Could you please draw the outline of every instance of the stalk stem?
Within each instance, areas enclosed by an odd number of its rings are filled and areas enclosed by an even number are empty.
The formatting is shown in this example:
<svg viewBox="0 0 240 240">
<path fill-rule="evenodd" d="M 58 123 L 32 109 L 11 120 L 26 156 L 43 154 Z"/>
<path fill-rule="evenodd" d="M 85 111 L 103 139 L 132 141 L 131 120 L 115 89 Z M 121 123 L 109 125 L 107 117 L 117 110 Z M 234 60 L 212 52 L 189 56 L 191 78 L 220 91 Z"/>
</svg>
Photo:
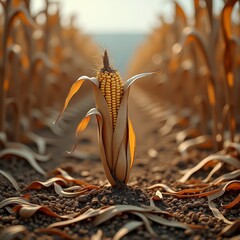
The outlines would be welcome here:
<svg viewBox="0 0 240 240">
<path fill-rule="evenodd" d="M 4 24 L 3 35 L 2 54 L 2 60 L 0 63 L 0 132 L 4 132 L 5 128 L 5 124 L 6 106 L 5 100 L 6 96 L 6 87 L 5 70 L 7 62 L 6 59 L 7 41 L 8 35 L 9 33 L 7 32 L 8 28 L 9 16 L 10 8 L 12 1 L 13 0 L 10 0 L 6 2 L 5 18 Z"/>
</svg>

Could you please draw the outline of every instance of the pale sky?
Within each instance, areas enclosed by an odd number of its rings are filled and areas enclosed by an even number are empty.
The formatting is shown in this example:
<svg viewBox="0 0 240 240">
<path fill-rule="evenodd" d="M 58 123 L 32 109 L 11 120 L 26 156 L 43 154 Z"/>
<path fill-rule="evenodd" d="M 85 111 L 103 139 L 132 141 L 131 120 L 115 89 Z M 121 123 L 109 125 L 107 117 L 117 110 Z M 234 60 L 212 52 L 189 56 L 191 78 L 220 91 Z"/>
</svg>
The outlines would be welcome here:
<svg viewBox="0 0 240 240">
<path fill-rule="evenodd" d="M 173 13 L 173 1 L 169 0 L 59 0 L 62 7 L 61 10 L 64 22 L 68 22 L 69 16 L 73 14 L 77 16 L 76 23 L 78 27 L 82 28 L 84 32 L 89 33 L 149 33 L 158 22 L 158 16 L 163 15 L 166 19 L 171 20 Z M 193 15 L 193 0 L 178 0 L 179 4 L 184 7 L 185 10 L 188 15 Z M 45 1 L 36 0 L 31 2 L 33 11 L 39 11 L 42 7 Z M 222 1 L 218 0 L 214 0 L 216 11 L 222 8 Z"/>
</svg>

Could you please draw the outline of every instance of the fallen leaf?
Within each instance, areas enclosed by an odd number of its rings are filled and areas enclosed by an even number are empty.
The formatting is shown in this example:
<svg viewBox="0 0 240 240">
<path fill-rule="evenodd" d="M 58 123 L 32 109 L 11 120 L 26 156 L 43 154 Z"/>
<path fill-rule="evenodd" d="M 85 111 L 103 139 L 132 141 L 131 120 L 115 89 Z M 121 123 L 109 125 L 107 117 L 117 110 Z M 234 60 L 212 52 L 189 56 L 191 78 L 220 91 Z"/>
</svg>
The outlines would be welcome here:
<svg viewBox="0 0 240 240">
<path fill-rule="evenodd" d="M 228 237 L 232 236 L 234 234 L 239 231 L 240 227 L 240 221 L 239 219 L 237 220 L 230 225 L 228 225 L 225 227 L 223 229 L 220 233 L 219 236 Z M 236 240 L 238 239 L 240 238 L 236 238 Z"/>
<path fill-rule="evenodd" d="M 54 170 L 51 174 L 56 174 L 60 173 L 61 174 L 56 176 L 62 178 L 65 180 L 69 182 L 73 182 L 81 186 L 84 185 L 82 186 L 86 186 L 91 185 L 79 179 L 74 178 L 70 176 L 67 172 L 60 168 L 58 168 Z M 98 189 L 97 185 L 96 188 L 97 189 Z M 91 186 L 93 186 L 92 184 Z"/>
<path fill-rule="evenodd" d="M 3 229 L 0 235 L 0 239 L 5 240 L 15 240 L 17 237 L 19 240 L 19 237 L 23 239 L 27 239 L 28 238 L 23 238 L 21 237 L 27 236 L 29 232 L 25 226 L 21 225 L 14 225 L 16 226 L 11 226 Z"/>
<path fill-rule="evenodd" d="M 122 227 L 121 228 L 121 229 L 117 231 L 118 232 L 114 235 L 113 240 L 119 240 L 130 232 L 134 230 L 143 225 L 143 222 L 139 221 L 131 221 L 127 223 Z"/>
<path fill-rule="evenodd" d="M 240 199 L 240 193 L 233 201 L 225 205 L 222 206 L 226 209 L 230 209 L 237 205 L 238 203 L 239 205 Z"/>
<path fill-rule="evenodd" d="M 106 221 L 119 214 L 119 213 L 128 212 L 138 212 L 142 213 L 146 212 L 150 212 L 166 214 L 170 214 L 164 211 L 163 211 L 156 207 L 139 207 L 131 205 L 116 205 L 104 209 L 100 212 L 99 216 L 97 216 L 93 222 L 94 225 L 96 226 Z"/>
<path fill-rule="evenodd" d="M 114 205 L 116 206 L 105 207 L 94 209 L 91 208 L 84 213 L 79 215 L 72 219 L 60 222 L 53 223 L 48 226 L 48 228 L 62 227 L 71 224 L 82 221 L 89 218 L 93 218 L 93 225 L 96 226 L 105 222 L 116 216 L 125 212 L 139 217 L 143 221 L 137 221 L 146 227 L 146 228 L 153 237 L 155 233 L 150 224 L 150 220 L 163 225 L 172 227 L 176 227 L 185 229 L 194 228 L 202 228 L 202 226 L 184 224 L 176 221 L 168 220 L 164 218 L 159 216 L 158 214 L 164 214 L 168 216 L 174 216 L 167 212 L 163 211 L 156 207 L 149 206 L 139 207 L 131 205 Z M 128 230 L 121 230 L 121 232 L 128 233 Z"/>
<path fill-rule="evenodd" d="M 55 191 L 59 196 L 70 197 L 76 197 L 80 195 L 82 194 L 79 192 L 67 192 L 63 190 L 61 186 L 56 183 L 54 183 L 54 187 Z"/>
<path fill-rule="evenodd" d="M 44 182 L 39 181 L 35 181 L 30 184 L 25 190 L 38 189 L 40 189 L 44 187 L 49 187 L 55 183 L 60 183 L 64 185 L 67 185 L 67 183 L 64 179 L 56 177 L 52 178 L 51 178 Z"/>
<path fill-rule="evenodd" d="M 187 157 L 189 153 L 189 149 L 190 150 L 194 148 L 205 149 L 212 149 L 213 147 L 213 145 L 212 136 L 204 135 L 202 135 L 192 139 L 186 140 L 183 142 L 178 146 L 178 150 L 183 157 Z"/>
<path fill-rule="evenodd" d="M 136 212 L 131 212 L 131 214 L 132 214 L 139 217 L 143 222 L 147 231 L 153 236 L 156 236 L 156 234 L 152 227 L 151 226 L 150 222 L 144 214 Z"/>
<path fill-rule="evenodd" d="M 10 148 L 26 151 L 31 153 L 37 161 L 41 161 L 44 162 L 49 160 L 51 156 L 50 154 L 42 155 L 35 152 L 26 145 L 22 144 L 23 143 L 13 142 L 7 142 L 6 144 L 6 148 Z"/>
<path fill-rule="evenodd" d="M 54 212 L 49 208 L 45 206 L 38 205 L 32 204 L 20 204 L 22 205 L 18 205 L 14 207 L 13 206 L 13 211 L 18 213 L 22 218 L 29 218 L 37 212 L 39 211 L 44 213 L 49 216 L 57 218 L 68 219 L 73 217 L 75 215 L 60 215 Z"/>
<path fill-rule="evenodd" d="M 223 166 L 223 163 L 220 162 L 216 164 L 205 179 L 202 180 L 202 182 L 206 183 L 210 181 L 211 177 Z"/>
<path fill-rule="evenodd" d="M 53 223 L 48 226 L 48 228 L 52 228 L 66 226 L 77 222 L 81 222 L 81 221 L 98 215 L 101 209 L 95 209 L 95 210 L 91 208 L 86 211 L 86 212 L 71 219 L 59 222 Z"/>
<path fill-rule="evenodd" d="M 213 181 L 213 184 L 218 185 L 222 182 L 226 181 L 227 180 L 231 180 L 235 179 L 240 176 L 240 169 L 234 171 L 233 172 L 227 173 L 219 177 Z"/>
<path fill-rule="evenodd" d="M 46 175 L 46 173 L 39 165 L 36 161 L 32 153 L 31 152 L 27 152 L 27 150 L 10 148 L 5 149 L 1 150 L 0 154 L 0 158 L 4 158 L 10 155 L 11 156 L 15 156 L 21 158 L 22 158 L 28 161 L 31 166 L 38 172 L 43 175 Z"/>
<path fill-rule="evenodd" d="M 164 218 L 157 215 L 155 215 L 151 213 L 146 213 L 145 216 L 152 221 L 160 224 L 165 226 L 174 227 L 185 229 L 189 229 L 190 228 L 187 224 L 175 221 L 164 219 Z"/>
<path fill-rule="evenodd" d="M 103 231 L 100 229 L 98 229 L 96 233 L 91 236 L 91 240 L 102 240 L 103 235 Z"/>
<path fill-rule="evenodd" d="M 0 202 L 0 208 L 2 208 L 8 205 L 15 204 L 24 204 L 35 205 L 33 204 L 32 204 L 27 201 L 23 198 L 17 197 L 12 197 L 10 198 L 4 199 L 4 200 Z"/>
<path fill-rule="evenodd" d="M 72 237 L 65 232 L 59 229 L 55 228 L 50 229 L 48 228 L 40 228 L 38 229 L 34 232 L 40 233 L 44 233 L 48 235 L 52 235 L 60 237 L 62 239 L 70 240 L 74 240 L 75 238 Z"/>
<path fill-rule="evenodd" d="M 240 167 L 240 162 L 238 159 L 234 158 L 230 155 L 224 155 L 216 154 L 212 154 L 202 160 L 201 162 L 191 169 L 188 170 L 182 178 L 178 180 L 179 182 L 183 183 L 187 181 L 191 176 L 192 175 L 203 167 L 207 164 L 212 161 L 218 161 L 229 164 L 231 166 L 233 166 L 237 168 L 238 170 Z"/>
<path fill-rule="evenodd" d="M 2 175 L 9 180 L 17 191 L 21 190 L 20 189 L 18 184 L 14 178 L 7 172 L 2 170 L 0 170 L 0 174 Z"/>
<path fill-rule="evenodd" d="M 200 135 L 200 133 L 198 129 L 194 128 L 188 128 L 188 129 L 181 131 L 176 134 L 176 140 L 178 144 L 182 143 L 183 142 L 188 138 L 195 138 Z"/>
<path fill-rule="evenodd" d="M 226 219 L 223 215 L 217 208 L 214 202 L 212 201 L 218 198 L 224 194 L 226 190 L 240 190 L 240 180 L 232 180 L 234 181 L 227 182 L 227 183 L 223 185 L 221 189 L 215 193 L 212 194 L 208 196 L 208 204 L 210 209 L 215 217 L 222 220 L 226 223 L 229 224 L 233 224 L 233 222 Z"/>
<path fill-rule="evenodd" d="M 40 155 L 44 155 L 45 154 L 47 145 L 45 139 L 32 132 L 29 132 L 25 133 L 26 136 L 27 137 L 37 145 L 38 152 Z"/>
</svg>

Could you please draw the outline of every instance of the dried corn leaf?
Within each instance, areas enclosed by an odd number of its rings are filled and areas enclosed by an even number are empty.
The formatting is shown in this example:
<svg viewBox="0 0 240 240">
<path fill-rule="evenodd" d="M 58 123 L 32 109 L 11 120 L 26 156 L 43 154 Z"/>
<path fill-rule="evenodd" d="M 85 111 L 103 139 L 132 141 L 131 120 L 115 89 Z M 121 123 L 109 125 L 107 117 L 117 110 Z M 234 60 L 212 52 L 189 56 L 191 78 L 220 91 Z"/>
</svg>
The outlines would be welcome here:
<svg viewBox="0 0 240 240">
<path fill-rule="evenodd" d="M 98 229 L 96 233 L 91 236 L 91 240 L 102 240 L 103 235 L 103 231 L 100 229 Z"/>
<path fill-rule="evenodd" d="M 225 141 L 224 145 L 224 149 L 225 148 L 227 153 L 231 154 L 232 151 L 236 151 L 240 156 L 240 144 L 235 142 L 229 142 Z"/>
<path fill-rule="evenodd" d="M 36 161 L 34 157 L 31 153 L 24 150 L 22 150 L 11 148 L 7 148 L 9 149 L 5 149 L 0 152 L 0 158 L 3 158 L 10 155 L 11 156 L 15 156 L 21 158 L 22 158 L 28 161 L 31 166 L 38 172 L 43 175 L 47 174 L 46 173 L 39 165 Z"/>
<path fill-rule="evenodd" d="M 177 2 L 178 1 L 174 1 L 175 3 L 175 14 L 176 14 L 175 18 L 178 19 L 178 22 L 180 18 L 185 26 L 187 25 L 187 17 L 183 9 Z"/>
<path fill-rule="evenodd" d="M 52 217 L 57 217 L 67 219 L 72 217 L 75 215 L 67 215 L 61 216 L 53 212 L 52 210 L 45 206 L 42 206 L 34 204 L 31 203 L 24 199 L 26 199 L 27 198 L 14 197 L 10 198 L 7 198 L 0 202 L 0 208 L 7 207 L 5 206 L 12 205 L 18 205 L 13 208 L 13 211 L 18 212 L 19 212 L 20 216 L 24 218 L 26 218 L 30 217 L 38 211 L 41 211 Z"/>
<path fill-rule="evenodd" d="M 43 155 L 36 153 L 26 145 L 16 142 L 7 142 L 6 144 L 6 148 L 12 148 L 14 149 L 26 151 L 31 153 L 37 161 L 42 161 L 40 162 L 48 161 L 50 159 L 51 155 Z"/>
<path fill-rule="evenodd" d="M 26 204 L 34 206 L 34 204 L 29 203 L 29 202 L 22 198 L 18 197 L 12 197 L 10 198 L 4 199 L 4 200 L 0 202 L 0 208 L 2 208 L 9 205 L 16 204 L 23 204 L 28 205 Z"/>
<path fill-rule="evenodd" d="M 155 74 L 160 74 L 160 72 L 147 72 L 149 73 L 144 73 L 138 74 L 128 79 L 124 85 L 124 94 L 128 93 L 130 89 L 129 88 L 135 81 L 141 78 Z"/>
<path fill-rule="evenodd" d="M 219 162 L 220 163 L 217 163 L 208 175 L 202 182 L 207 183 L 209 180 L 210 182 L 211 177 L 223 166 L 223 163 Z"/>
<path fill-rule="evenodd" d="M 147 189 L 162 188 L 164 189 L 168 192 L 172 193 L 176 193 L 177 192 L 173 190 L 168 186 L 164 184 L 160 183 L 152 185 L 148 187 L 147 188 Z"/>
<path fill-rule="evenodd" d="M 44 138 L 39 136 L 32 132 L 28 132 L 27 134 L 26 132 L 26 136 L 31 140 L 36 143 L 38 149 L 38 153 L 41 155 L 44 155 L 46 151 L 46 142 Z"/>
<path fill-rule="evenodd" d="M 168 220 L 164 218 L 157 215 L 155 215 L 151 213 L 145 213 L 144 215 L 150 220 L 154 222 L 158 223 L 165 226 L 180 228 L 185 229 L 189 229 L 190 227 L 186 224 L 175 221 Z"/>
<path fill-rule="evenodd" d="M 215 107 L 216 103 L 216 89 L 213 76 L 212 75 L 212 69 L 210 57 L 207 50 L 207 45 L 205 39 L 201 36 L 199 32 L 196 31 L 189 27 L 188 27 L 184 29 L 184 33 L 185 35 L 182 40 L 182 46 L 183 44 L 183 43 L 187 43 L 194 42 L 201 52 L 207 67 L 210 74 L 210 77 L 208 78 L 207 85 L 207 89 L 209 101 L 212 107 Z"/>
<path fill-rule="evenodd" d="M 221 20 L 223 28 L 222 27 L 224 35 L 224 36 L 226 39 L 227 40 L 231 39 L 232 35 L 231 22 L 231 16 L 233 9 L 234 6 L 237 2 L 237 0 L 229 0 L 225 5 L 222 11 L 222 15 Z"/>
<path fill-rule="evenodd" d="M 9 15 L 9 20 L 7 24 L 7 33 L 10 33 L 11 28 L 13 25 L 14 24 L 15 20 L 20 19 L 26 26 L 35 28 L 39 27 L 36 24 L 33 20 L 29 12 L 25 7 L 21 6 L 20 7 L 13 9 Z"/>
<path fill-rule="evenodd" d="M 67 97 L 66 98 L 63 109 L 61 111 L 60 115 L 59 115 L 54 123 L 55 124 L 62 115 L 65 110 L 67 107 L 71 99 L 78 91 L 81 87 L 85 80 L 87 80 L 91 82 L 94 86 L 98 87 L 99 84 L 97 79 L 94 77 L 90 78 L 86 76 L 81 76 L 72 86 L 70 89 L 70 90 Z"/>
<path fill-rule="evenodd" d="M 14 178 L 7 172 L 2 170 L 0 170 L 0 174 L 2 175 L 9 180 L 16 190 L 19 191 L 20 189 L 18 184 Z"/>
<path fill-rule="evenodd" d="M 160 196 L 162 195 L 162 194 L 175 196 L 180 198 L 184 198 L 200 196 L 207 196 L 218 191 L 218 189 L 207 192 L 203 192 L 212 186 L 210 185 L 212 184 L 207 184 L 207 185 L 201 188 L 184 189 L 179 191 L 175 191 L 173 190 L 169 187 L 164 184 L 155 184 L 151 186 L 146 189 L 162 188 L 166 190 L 168 192 L 166 193 L 161 193 L 160 191 L 160 195 L 156 197 L 154 195 L 153 200 L 161 200 Z"/>
<path fill-rule="evenodd" d="M 21 196 L 21 197 L 27 200 L 30 200 L 31 194 L 29 193 L 27 193 Z"/>
<path fill-rule="evenodd" d="M 132 168 L 134 161 L 135 148 L 136 142 L 136 138 L 135 134 L 130 118 L 128 118 L 129 134 L 128 139 L 129 137 L 129 141 L 130 157 L 130 168 Z"/>
<path fill-rule="evenodd" d="M 181 131 L 176 134 L 176 140 L 178 144 L 179 144 L 185 141 L 187 137 L 188 138 L 195 138 L 200 135 L 200 133 L 198 129 L 194 128 L 188 128 L 188 129 Z"/>
<path fill-rule="evenodd" d="M 230 209 L 237 205 L 238 203 L 239 205 L 240 199 L 240 193 L 233 201 L 225 205 L 222 206 L 226 209 Z"/>
<path fill-rule="evenodd" d="M 22 205 L 18 205 L 14 207 L 13 208 L 12 210 L 20 215 L 20 217 L 24 218 L 28 218 L 35 214 L 38 210 L 45 212 L 49 215 L 54 217 L 58 217 L 57 215 L 53 215 L 55 214 L 50 210 L 50 212 L 48 211 L 49 209 L 46 207 L 44 207 L 36 205 L 30 205 L 20 204 Z M 53 214 L 51 214 L 52 212 Z"/>
<path fill-rule="evenodd" d="M 60 183 L 66 185 L 67 185 L 67 183 L 64 179 L 56 177 L 52 178 L 51 178 L 44 182 L 39 181 L 35 181 L 30 184 L 26 189 L 27 190 L 34 189 L 38 189 L 49 187 L 55 183 L 58 182 L 56 183 Z"/>
<path fill-rule="evenodd" d="M 93 209 L 91 208 L 89 209 L 84 213 L 75 217 L 72 219 L 67 220 L 59 222 L 53 223 L 48 226 L 48 228 L 52 228 L 66 226 L 77 222 L 81 222 L 81 221 L 98 215 L 101 210 L 101 208 L 99 209 Z"/>
<path fill-rule="evenodd" d="M 198 137 L 197 137 L 193 139 L 186 140 L 178 146 L 178 150 L 184 158 L 188 156 L 188 151 L 189 151 L 194 148 L 207 149 L 211 149 L 213 148 L 213 144 L 212 137 L 207 135 L 203 135 Z"/>
<path fill-rule="evenodd" d="M 44 233 L 48 235 L 52 235 L 60 237 L 60 239 L 72 240 L 76 239 L 72 237 L 65 232 L 59 229 L 55 228 L 50 229 L 48 228 L 40 228 L 35 231 L 38 233 Z"/>
<path fill-rule="evenodd" d="M 96 209 L 91 209 L 87 210 L 84 214 L 78 216 L 72 219 L 60 222 L 54 223 L 49 225 L 48 228 L 61 227 L 78 222 L 79 222 L 88 218 L 96 217 L 95 218 L 92 223 L 96 226 L 104 222 L 105 222 L 119 214 L 124 212 L 128 212 L 137 216 L 141 218 L 142 222 L 143 221 L 141 225 L 144 223 L 148 231 L 153 235 L 155 235 L 155 233 L 151 227 L 150 224 L 149 220 L 172 227 L 176 227 L 186 229 L 193 227 L 191 228 L 198 228 L 197 226 L 193 225 L 188 225 L 174 221 L 171 221 L 154 214 L 164 213 L 170 216 L 172 215 L 168 213 L 163 211 L 162 211 L 158 208 L 149 206 L 145 206 L 144 208 L 128 205 L 117 205 L 115 206 L 107 207 Z"/>
<path fill-rule="evenodd" d="M 109 152 L 112 152 L 111 145 L 112 147 L 111 138 L 112 133 L 109 133 L 109 128 L 104 134 L 103 125 L 103 117 L 101 113 L 95 108 L 91 108 L 93 109 L 89 110 L 86 116 L 96 115 L 98 126 L 98 133 L 99 147 L 101 159 L 104 169 L 106 175 L 108 180 L 113 186 L 117 184 L 116 183 L 112 175 L 111 169 L 110 167 L 112 163 L 112 155 L 106 155 L 111 153 Z M 106 138 L 103 137 L 105 136 Z M 111 156 L 110 158 L 108 157 Z"/>
<path fill-rule="evenodd" d="M 80 193 L 82 192 L 67 192 L 63 190 L 61 186 L 56 183 L 54 183 L 54 187 L 55 191 L 59 196 L 70 197 L 76 197 L 82 194 Z"/>
<path fill-rule="evenodd" d="M 70 154 L 75 150 L 76 146 L 79 133 L 83 132 L 86 128 L 89 123 L 90 119 L 92 114 L 94 114 L 92 109 L 86 114 L 86 115 L 80 122 L 77 127 L 75 132 L 76 138 L 76 140 L 73 146 L 71 151 L 67 152 Z"/>
<path fill-rule="evenodd" d="M 237 220 L 232 223 L 234 224 L 228 225 L 221 231 L 219 235 L 223 237 L 229 237 L 233 235 L 234 234 L 239 231 L 240 227 L 240 220 Z M 236 238 L 236 240 L 238 239 L 240 238 Z"/>
<path fill-rule="evenodd" d="M 33 215 L 38 211 L 40 211 L 48 215 L 49 216 L 57 218 L 64 218 L 64 219 L 72 217 L 73 216 L 68 215 L 64 215 L 62 216 L 57 214 L 47 207 L 46 206 L 42 206 L 28 203 L 27 205 L 25 204 L 18 205 L 13 208 L 13 211 L 18 213 L 22 218 L 29 218 Z"/>
<path fill-rule="evenodd" d="M 169 215 L 170 214 L 166 212 L 159 209 L 160 208 L 148 207 L 144 207 L 144 208 L 131 205 L 115 205 L 102 210 L 99 215 L 100 216 L 97 216 L 93 222 L 94 225 L 96 226 L 114 217 L 120 213 L 127 212 L 141 212 L 139 213 L 151 212 L 160 213 Z"/>
<path fill-rule="evenodd" d="M 113 177 L 110 168 L 111 170 L 112 162 L 112 129 L 111 125 L 110 116 L 107 105 L 106 101 L 103 96 L 99 89 L 94 84 L 94 89 L 96 101 L 97 105 L 99 105 L 98 109 L 101 109 L 101 113 L 95 108 L 91 108 L 86 115 L 87 118 L 93 115 L 95 115 L 97 120 L 98 126 L 98 131 L 99 147 L 101 159 L 105 172 L 109 181 L 113 186 L 117 184 L 116 183 Z M 82 129 L 79 126 L 80 130 Z M 88 121 L 90 120 L 86 120 L 86 122 Z M 85 123 L 84 123 L 83 127 L 86 123 Z M 78 132 L 75 133 L 78 134 Z M 81 122 L 80 125 L 81 126 Z"/>
<path fill-rule="evenodd" d="M 175 215 L 173 214 L 168 212 L 160 209 L 158 207 L 154 207 L 146 205 L 141 206 L 143 207 L 141 208 L 149 210 L 147 211 L 149 212 L 159 214 L 163 214 L 169 217 L 173 217 Z"/>
<path fill-rule="evenodd" d="M 230 155 L 224 155 L 226 156 L 214 154 L 212 155 L 210 155 L 201 161 L 201 162 L 191 169 L 187 171 L 185 175 L 180 179 L 179 178 L 179 182 L 183 183 L 187 181 L 190 177 L 193 174 L 199 170 L 203 167 L 208 163 L 214 161 L 220 161 L 224 163 L 226 163 L 237 168 L 238 170 L 240 167 L 240 162 L 238 159 L 234 158 Z"/>
<path fill-rule="evenodd" d="M 89 186 L 89 184 L 79 179 L 74 178 L 67 173 L 67 172 L 60 168 L 58 168 L 52 172 L 52 174 L 56 174 L 59 173 L 61 174 L 56 176 L 62 178 L 68 182 L 72 182 L 77 184 L 81 186 L 83 185 L 84 186 Z M 98 188 L 96 185 L 96 189 Z"/>
<path fill-rule="evenodd" d="M 63 189 L 66 191 L 72 191 L 81 190 L 82 188 L 83 187 L 76 185 L 78 186 L 73 186 Z"/>
<path fill-rule="evenodd" d="M 233 172 L 227 173 L 219 177 L 213 181 L 213 184 L 218 185 L 222 182 L 227 180 L 231 180 L 235 179 L 240 176 L 240 169 L 234 171 Z"/>
<path fill-rule="evenodd" d="M 143 225 L 143 222 L 139 221 L 131 221 L 127 223 L 122 227 L 121 228 L 121 229 L 117 231 L 118 232 L 114 235 L 113 240 L 119 240 L 130 232 L 134 230 Z"/>
<path fill-rule="evenodd" d="M 22 225 L 14 225 L 16 226 L 11 226 L 4 229 L 3 230 L 0 235 L 0 239 L 5 240 L 15 240 L 17 237 L 19 240 L 19 236 L 20 238 L 26 236 L 27 236 L 29 232 L 28 231 L 26 227 Z"/>
<path fill-rule="evenodd" d="M 143 222 L 147 231 L 153 236 L 156 236 L 156 234 L 152 227 L 151 226 L 150 221 L 141 213 L 135 212 L 131 212 L 131 214 L 132 214 L 139 217 Z"/>
<path fill-rule="evenodd" d="M 147 212 L 158 213 L 162 213 L 170 216 L 172 215 L 168 213 L 157 208 L 152 208 L 154 207 L 147 206 L 143 208 L 129 205 L 115 205 L 115 206 L 99 208 L 100 209 L 93 209 L 91 208 L 85 212 L 85 213 L 74 218 L 69 220 L 54 223 L 48 226 L 48 228 L 59 227 L 60 227 L 75 223 L 75 222 L 79 222 L 88 218 L 95 217 L 96 217 L 94 221 L 93 222 L 94 225 L 98 225 L 106 221 L 120 213 L 125 212 L 130 212 L 130 213 L 134 212 L 143 213 Z"/>
<path fill-rule="evenodd" d="M 152 75 L 155 72 L 150 72 L 152 73 L 144 73 L 136 75 L 127 80 L 125 84 L 124 85 L 124 93 L 120 106 L 118 113 L 116 125 L 113 135 L 112 143 L 112 147 L 111 151 L 113 155 L 109 159 L 113 158 L 113 165 L 112 163 L 114 174 L 116 175 L 117 179 L 123 182 L 127 183 L 129 176 L 130 171 L 131 159 L 129 159 L 130 155 L 126 153 L 129 151 L 127 150 L 129 146 L 128 145 L 129 130 L 128 121 L 128 99 L 131 85 L 140 78 Z M 133 149 L 133 144 L 132 147 Z"/>
<path fill-rule="evenodd" d="M 110 173 L 107 172 L 109 167 L 109 169 L 113 169 L 113 148 L 112 150 L 113 132 L 112 125 L 107 103 L 101 91 L 96 87 L 94 87 L 95 100 L 96 104 L 96 115 L 98 127 L 99 147 L 101 159 L 106 175 L 111 177 L 109 180 L 113 186 L 116 184 L 114 179 L 109 175 Z"/>
<path fill-rule="evenodd" d="M 174 196 L 179 198 L 183 198 L 198 197 L 204 197 L 209 196 L 219 191 L 219 189 L 209 190 L 211 191 L 196 193 L 194 193 L 191 191 L 195 189 L 190 189 L 189 188 L 190 192 L 188 192 L 192 194 L 186 194 L 188 190 L 188 189 L 187 189 L 184 194 L 176 193 L 164 193 L 165 195 L 169 195 Z M 200 189 L 196 189 L 196 192 L 200 191 L 198 190 Z"/>
<path fill-rule="evenodd" d="M 181 120 L 179 117 L 172 115 L 174 116 L 170 116 L 166 121 L 164 125 L 159 129 L 159 133 L 160 133 L 162 137 L 168 135 Z"/>
<path fill-rule="evenodd" d="M 190 27 L 186 27 L 183 32 L 183 36 L 181 41 L 181 45 L 188 44 L 192 42 L 194 42 L 196 47 L 198 47 L 200 51 L 201 52 L 209 72 L 211 73 L 211 63 L 210 58 L 208 54 L 207 48 L 207 44 L 206 41 L 201 34 L 197 31 Z"/>
<path fill-rule="evenodd" d="M 233 180 L 223 185 L 223 187 L 217 192 L 208 196 L 208 204 L 210 209 L 215 217 L 222 220 L 226 223 L 229 224 L 233 224 L 233 222 L 228 220 L 222 214 L 217 208 L 214 202 L 212 201 L 218 198 L 224 194 L 226 190 L 240 190 L 240 180 Z"/>
</svg>

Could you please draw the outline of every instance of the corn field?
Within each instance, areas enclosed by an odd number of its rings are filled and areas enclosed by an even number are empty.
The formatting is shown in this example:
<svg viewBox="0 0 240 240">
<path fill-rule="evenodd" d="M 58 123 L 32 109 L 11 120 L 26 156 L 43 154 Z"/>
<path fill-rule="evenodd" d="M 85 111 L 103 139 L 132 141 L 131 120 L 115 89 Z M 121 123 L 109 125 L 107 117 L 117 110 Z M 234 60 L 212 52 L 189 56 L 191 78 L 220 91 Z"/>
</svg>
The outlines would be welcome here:
<svg viewBox="0 0 240 240">
<path fill-rule="evenodd" d="M 179 3 L 174 1 L 174 20 L 170 23 L 160 17 L 159 23 L 137 48 L 127 68 L 128 80 L 122 78 L 109 59 L 110 52 L 101 50 L 93 39 L 74 26 L 74 20 L 63 26 L 61 19 L 60 2 L 45 0 L 45 7 L 35 15 L 30 11 L 33 0 L 1 0 L 0 25 L 0 193 L 0 239 L 174 239 L 239 239 L 240 215 L 240 131 L 240 0 L 227 0 L 218 15 L 214 14 L 214 1 L 193 0 L 194 14 L 192 20 Z M 93 144 L 98 146 L 98 153 L 94 152 Z M 97 126 L 97 130 L 85 135 L 90 130 Z M 132 99 L 129 95 L 133 82 L 135 86 L 131 92 Z M 68 154 L 69 143 L 74 146 Z M 135 112 L 139 119 L 137 124 L 134 116 Z M 76 141 L 71 140 L 75 130 Z M 96 122 L 90 121 L 94 115 Z"/>
</svg>

